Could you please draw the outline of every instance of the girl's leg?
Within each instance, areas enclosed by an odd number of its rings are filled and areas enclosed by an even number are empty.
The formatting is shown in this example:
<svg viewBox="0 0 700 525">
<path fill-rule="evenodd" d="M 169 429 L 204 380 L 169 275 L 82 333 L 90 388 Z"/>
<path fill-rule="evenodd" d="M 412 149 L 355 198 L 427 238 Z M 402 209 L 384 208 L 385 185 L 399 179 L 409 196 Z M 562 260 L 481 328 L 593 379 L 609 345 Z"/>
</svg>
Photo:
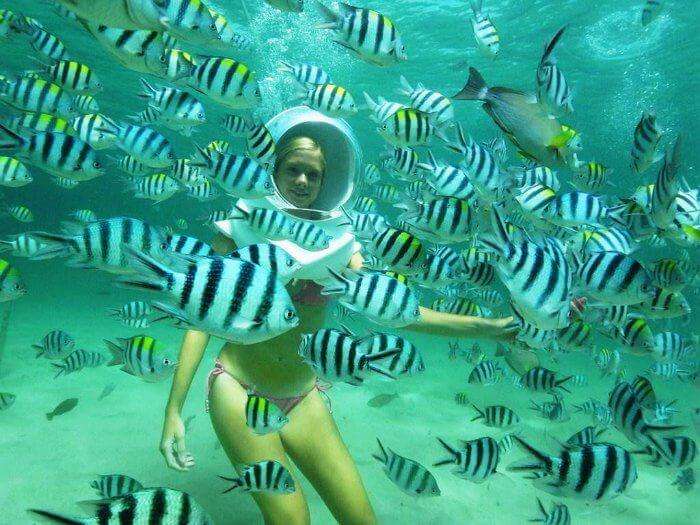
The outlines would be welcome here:
<svg viewBox="0 0 700 525">
<path fill-rule="evenodd" d="M 275 460 L 290 468 L 290 464 L 278 435 L 274 434 L 261 436 L 252 432 L 245 423 L 245 405 L 247 398 L 247 393 L 235 380 L 226 374 L 222 374 L 217 377 L 212 386 L 210 397 L 210 416 L 217 435 L 232 464 L 252 463 L 264 460 Z M 310 523 L 309 510 L 298 479 L 295 476 L 296 490 L 293 494 L 280 495 L 262 492 L 252 494 L 264 517 L 266 524 L 305 525 Z"/>
<path fill-rule="evenodd" d="M 323 499 L 337 521 L 342 525 L 367 525 L 376 523 L 376 519 L 356 466 L 341 438 L 338 428 L 318 390 L 314 389 L 304 399 L 290 414 L 290 422 L 281 430 L 281 437 L 286 451 Z"/>
</svg>

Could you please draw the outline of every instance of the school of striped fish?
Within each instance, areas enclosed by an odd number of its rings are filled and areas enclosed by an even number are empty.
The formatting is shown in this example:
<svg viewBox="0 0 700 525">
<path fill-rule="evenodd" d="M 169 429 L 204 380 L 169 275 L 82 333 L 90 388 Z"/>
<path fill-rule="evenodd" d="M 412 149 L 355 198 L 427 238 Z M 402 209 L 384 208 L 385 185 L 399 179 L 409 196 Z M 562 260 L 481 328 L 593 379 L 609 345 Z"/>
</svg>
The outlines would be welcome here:
<svg viewBox="0 0 700 525">
<path fill-rule="evenodd" d="M 302 265 L 276 244 L 255 244 L 221 255 L 209 244 L 214 221 L 241 221 L 271 240 L 290 239 L 310 252 L 327 248 L 332 238 L 321 226 L 272 209 L 239 207 L 234 200 L 272 196 L 275 143 L 262 116 L 270 104 L 301 105 L 372 128 L 371 140 L 363 136 L 364 163 L 351 200 L 342 208 L 347 227 L 362 244 L 363 270 L 330 270 L 323 294 L 333 299 L 327 325 L 300 337 L 298 355 L 323 380 L 362 389 L 369 382 L 390 382 L 398 391 L 369 405 L 378 408 L 401 401 L 403 377 L 428 378 L 435 348 L 425 348 L 399 330 L 420 321 L 422 307 L 449 314 L 513 319 L 496 349 L 455 340 L 442 352 L 463 374 L 463 391 L 447 393 L 466 412 L 463 422 L 450 422 L 425 437 L 420 459 L 403 456 L 399 437 L 379 436 L 374 458 L 396 491 L 414 498 L 441 496 L 445 484 L 480 484 L 504 474 L 519 484 L 531 483 L 549 499 L 537 498 L 521 518 L 556 525 L 579 522 L 567 505 L 571 498 L 600 506 L 616 496 L 635 494 L 635 482 L 653 468 L 668 471 L 664 499 L 693 489 L 700 410 L 692 399 L 700 385 L 692 305 L 699 284 L 700 194 L 689 160 L 693 132 L 664 128 L 664 107 L 647 108 L 630 124 L 625 149 L 591 154 L 584 144 L 595 129 L 575 129 L 573 116 L 585 110 L 586 94 L 565 78 L 573 63 L 559 58 L 576 21 L 549 34 L 532 34 L 542 41 L 542 54 L 532 59 L 532 77 L 507 86 L 496 86 L 497 57 L 511 52 L 490 0 L 470 0 L 450 14 L 477 50 L 457 91 L 433 76 L 428 85 L 398 70 L 422 52 L 397 25 L 401 6 L 365 1 L 363 8 L 338 1 L 265 0 L 284 22 L 299 17 L 341 52 L 344 62 L 395 71 L 394 82 L 372 93 L 356 89 L 349 77 L 313 61 L 280 54 L 271 72 L 256 67 L 255 54 L 262 44 L 244 20 L 205 0 L 49 0 L 44 20 L 23 15 L 19 5 L 0 9 L 0 44 L 29 56 L 26 70 L 0 70 L 0 202 L 4 235 L 0 240 L 0 302 L 31 301 L 34 283 L 26 283 L 20 269 L 39 260 L 97 272 L 135 293 L 130 303 L 112 305 L 103 313 L 113 321 L 114 334 L 104 334 L 104 348 L 83 348 L 80 336 L 54 326 L 34 335 L 36 356 L 50 361 L 56 382 L 80 381 L 92 368 L 116 366 L 133 380 L 159 384 L 171 377 L 177 365 L 170 348 L 146 333 L 155 322 L 196 329 L 235 343 L 250 344 L 270 340 L 300 325 L 299 312 L 285 286 Z M 31 513 L 60 523 L 215 523 L 187 492 L 143 484 L 123 474 L 104 474 L 91 483 L 101 498 L 80 519 L 33 508 Z M 55 216 L 50 208 L 32 209 L 14 196 L 18 188 L 54 183 L 56 193 L 122 189 L 116 200 L 151 203 L 159 209 L 177 200 L 177 219 L 157 223 L 132 214 L 98 215 L 87 197 L 69 216 Z M 284 494 L 298 489 L 284 465 L 272 459 L 241 467 L 223 491 Z M 245 422 L 258 436 L 277 432 L 290 420 L 266 398 L 249 394 Z M 641 0 L 636 16 L 639 27 L 652 27 L 673 2 Z M 488 117 L 487 137 L 459 114 L 477 101 Z M 144 109 L 136 114 L 121 113 L 107 100 L 119 88 Z M 603 156 L 625 156 L 636 186 L 625 185 Z M 63 43 L 63 31 L 80 32 L 95 48 L 90 55 Z M 79 408 L 77 398 L 67 398 L 46 415 L 48 421 Z M 115 86 L 108 72 L 115 67 L 132 71 L 132 86 Z M 0 411 L 12 411 L 16 399 L 31 392 L 0 392 Z M 272 94 L 266 89 L 272 76 L 293 90 Z M 589 383 L 604 385 L 605 397 L 595 398 L 587 394 Z M 558 429 L 572 420 L 581 424 L 572 436 Z M 83 62 L 97 51 L 106 64 Z M 487 391 L 494 404 L 475 402 Z M 103 400 L 116 388 L 112 382 L 99 397 Z M 678 398 L 661 398 L 671 385 Z M 448 439 L 458 424 L 462 440 Z"/>
</svg>

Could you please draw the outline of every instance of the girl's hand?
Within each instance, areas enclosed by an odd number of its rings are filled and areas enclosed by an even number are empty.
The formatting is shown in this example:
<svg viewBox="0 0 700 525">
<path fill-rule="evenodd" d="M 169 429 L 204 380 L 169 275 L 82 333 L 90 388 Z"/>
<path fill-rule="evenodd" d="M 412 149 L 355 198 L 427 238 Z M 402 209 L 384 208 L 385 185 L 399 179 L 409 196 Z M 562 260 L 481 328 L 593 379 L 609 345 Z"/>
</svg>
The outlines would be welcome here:
<svg viewBox="0 0 700 525">
<path fill-rule="evenodd" d="M 160 447 L 161 452 L 165 458 L 168 467 L 181 471 L 187 471 L 195 464 L 193 456 L 186 450 L 185 441 L 185 428 L 179 412 L 166 411 L 162 436 Z"/>
</svg>

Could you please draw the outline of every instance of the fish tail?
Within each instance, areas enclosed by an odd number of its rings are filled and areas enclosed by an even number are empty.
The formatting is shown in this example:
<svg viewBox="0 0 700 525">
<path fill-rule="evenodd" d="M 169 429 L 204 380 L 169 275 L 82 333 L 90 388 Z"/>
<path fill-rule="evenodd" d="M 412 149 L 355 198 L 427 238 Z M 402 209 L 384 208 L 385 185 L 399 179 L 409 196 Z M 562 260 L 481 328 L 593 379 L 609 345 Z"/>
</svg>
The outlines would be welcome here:
<svg viewBox="0 0 700 525">
<path fill-rule="evenodd" d="M 470 5 L 474 15 L 477 16 L 481 13 L 482 8 L 483 4 L 483 0 L 469 0 Z"/>
<path fill-rule="evenodd" d="M 54 377 L 54 379 L 58 378 L 60 375 L 66 372 L 66 368 L 64 365 L 57 363 L 51 363 L 51 365 L 57 369 L 59 369 Z"/>
<path fill-rule="evenodd" d="M 401 89 L 399 90 L 402 95 L 409 96 L 413 92 L 413 88 L 412 87 L 406 78 L 402 75 L 400 77 Z"/>
<path fill-rule="evenodd" d="M 191 166 L 196 167 L 201 167 L 209 169 L 214 165 L 213 160 L 211 155 L 211 151 L 204 148 L 197 144 L 195 144 L 197 151 L 198 156 L 195 161 L 190 163 Z"/>
<path fill-rule="evenodd" d="M 533 463 L 525 461 L 517 463 L 508 467 L 508 470 L 514 470 L 518 471 L 527 470 L 540 470 L 543 468 L 548 466 L 550 462 L 550 458 L 545 454 L 536 449 L 527 443 L 522 439 L 516 435 L 513 435 L 513 438 L 523 450 L 535 458 L 537 461 Z"/>
<path fill-rule="evenodd" d="M 539 497 L 535 498 L 537 499 L 538 508 L 540 512 L 542 517 L 540 518 L 536 518 L 528 520 L 530 522 L 544 522 L 546 523 L 549 517 L 549 515 L 544 507 L 543 503 L 542 502 Z"/>
<path fill-rule="evenodd" d="M 0 123 L 0 150 L 12 150 L 16 149 L 22 145 L 26 141 L 22 137 L 6 126 Z M 6 136 L 7 138 L 3 137 Z"/>
<path fill-rule="evenodd" d="M 380 463 L 385 464 L 388 462 L 388 456 L 384 447 L 379 439 L 380 438 L 376 438 L 380 449 L 380 454 L 382 455 L 374 454 L 373 453 L 372 457 L 380 462 Z"/>
<path fill-rule="evenodd" d="M 107 366 L 112 366 L 119 365 L 124 363 L 124 352 L 122 348 L 118 345 L 104 338 L 104 342 L 112 355 L 111 361 L 107 363 Z"/>
<path fill-rule="evenodd" d="M 280 60 L 280 65 L 278 68 L 278 72 L 285 73 L 293 73 L 294 69 L 294 67 L 290 63 L 283 60 Z"/>
<path fill-rule="evenodd" d="M 326 268 L 336 282 L 336 285 L 327 286 L 322 289 L 320 293 L 323 295 L 340 295 L 346 293 L 349 285 L 349 281 L 342 275 L 332 269 L 331 267 Z"/>
<path fill-rule="evenodd" d="M 563 384 L 564 383 L 572 379 L 574 377 L 570 375 L 563 378 L 555 382 L 555 387 L 557 387 L 565 391 L 566 392 L 570 393 L 570 392 L 566 387 L 562 386 Z"/>
<path fill-rule="evenodd" d="M 169 282 L 173 280 L 173 272 L 167 267 L 155 259 L 127 245 L 123 245 L 122 248 L 127 255 L 131 257 L 132 263 L 137 271 L 146 275 L 141 279 L 126 279 L 120 282 L 121 284 L 130 285 L 135 287 L 156 290 L 164 290 Z"/>
<path fill-rule="evenodd" d="M 243 481 L 238 478 L 230 478 L 219 475 L 218 477 L 224 480 L 233 482 L 233 485 L 227 489 L 222 492 L 222 494 L 225 493 L 232 491 L 244 485 Z"/>
<path fill-rule="evenodd" d="M 376 108 L 378 104 L 371 97 L 367 92 L 363 92 L 364 97 L 368 108 L 372 111 Z"/>
<path fill-rule="evenodd" d="M 70 525 L 82 525 L 88 522 L 84 521 L 86 520 L 72 518 L 48 511 L 37 509 L 28 509 L 27 512 L 33 513 L 42 518 L 42 521 L 53 523 L 58 523 Z"/>
<path fill-rule="evenodd" d="M 554 61 L 551 56 L 554 49 L 567 27 L 567 25 L 565 25 L 557 31 L 557 32 L 547 44 L 546 43 L 545 49 L 540 62 L 540 66 L 549 65 L 553 65 Z"/>
<path fill-rule="evenodd" d="M 454 463 L 455 459 L 459 457 L 459 452 L 446 443 L 445 441 L 438 437 L 437 439 L 442 446 L 448 451 L 452 457 L 451 458 L 439 461 L 433 464 L 433 466 L 440 466 Z"/>
<path fill-rule="evenodd" d="M 44 351 L 44 349 L 42 346 L 38 345 L 32 345 L 30 346 L 38 352 L 35 358 L 38 358 L 43 355 Z"/>
<path fill-rule="evenodd" d="M 145 90 L 144 92 L 138 94 L 137 96 L 144 99 L 151 99 L 156 92 L 156 90 L 145 78 L 139 78 Z"/>
<path fill-rule="evenodd" d="M 316 0 L 315 3 L 319 11 L 322 16 L 326 21 L 326 23 L 316 25 L 316 29 L 334 29 L 338 26 L 339 15 L 331 9 L 322 4 L 320 1 Z"/>
<path fill-rule="evenodd" d="M 482 75 L 475 68 L 470 67 L 469 72 L 469 76 L 466 84 L 461 91 L 456 94 L 452 98 L 456 100 L 486 100 L 489 93 L 488 87 Z"/>
</svg>

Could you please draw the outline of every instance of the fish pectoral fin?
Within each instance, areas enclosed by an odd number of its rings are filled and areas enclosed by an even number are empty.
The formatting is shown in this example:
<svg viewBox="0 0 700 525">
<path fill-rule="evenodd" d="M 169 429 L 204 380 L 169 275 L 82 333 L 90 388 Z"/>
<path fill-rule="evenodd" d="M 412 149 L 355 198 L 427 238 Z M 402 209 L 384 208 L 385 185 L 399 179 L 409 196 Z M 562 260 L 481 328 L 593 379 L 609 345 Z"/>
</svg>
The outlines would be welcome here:
<svg viewBox="0 0 700 525">
<path fill-rule="evenodd" d="M 133 376 L 137 376 L 136 375 L 128 366 L 124 365 L 125 366 L 120 367 L 120 371 L 121 370 L 126 373 Z"/>
</svg>

